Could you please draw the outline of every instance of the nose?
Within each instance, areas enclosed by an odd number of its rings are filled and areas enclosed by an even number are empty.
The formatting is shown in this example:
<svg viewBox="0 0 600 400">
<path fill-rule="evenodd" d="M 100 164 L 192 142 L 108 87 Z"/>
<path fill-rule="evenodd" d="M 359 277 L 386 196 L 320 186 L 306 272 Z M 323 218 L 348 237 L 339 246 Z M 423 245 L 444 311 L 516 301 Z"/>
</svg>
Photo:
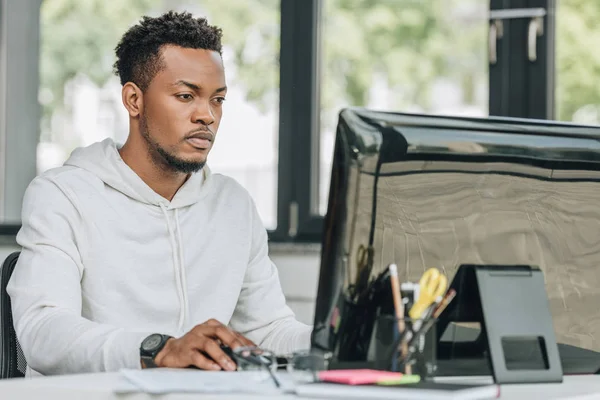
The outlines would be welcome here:
<svg viewBox="0 0 600 400">
<path fill-rule="evenodd" d="M 209 101 L 203 101 L 199 102 L 197 107 L 196 107 L 192 116 L 192 123 L 199 123 L 203 125 L 208 126 L 215 122 L 215 118 L 211 107 Z"/>
</svg>

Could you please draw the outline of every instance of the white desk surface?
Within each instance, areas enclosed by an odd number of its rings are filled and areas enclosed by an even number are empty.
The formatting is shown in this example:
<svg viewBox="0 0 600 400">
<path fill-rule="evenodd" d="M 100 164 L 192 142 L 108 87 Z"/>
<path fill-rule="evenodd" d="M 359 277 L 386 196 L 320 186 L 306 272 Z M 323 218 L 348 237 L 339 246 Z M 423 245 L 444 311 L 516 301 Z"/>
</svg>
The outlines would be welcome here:
<svg viewBox="0 0 600 400">
<path fill-rule="evenodd" d="M 197 393 L 191 394 L 150 395 L 142 393 L 117 394 L 112 391 L 121 379 L 118 373 L 101 373 L 99 374 L 86 374 L 66 376 L 9 379 L 0 381 L 0 399 L 33 399 L 62 400 L 80 399 L 87 400 L 136 400 L 145 399 L 178 400 L 190 399 L 217 400 L 245 399 L 252 400 L 264 399 L 281 400 L 299 399 L 292 395 L 279 395 L 275 396 L 236 394 L 226 394 L 222 395 Z M 590 376 L 565 376 L 563 384 L 546 384 L 502 385 L 501 390 L 501 399 L 516 399 L 520 400 L 545 399 L 566 399 L 585 400 L 600 399 L 600 375 Z M 490 379 L 482 378 L 466 378 L 466 382 L 490 383 Z M 451 381 L 457 379 L 451 379 L 443 381 Z"/>
</svg>

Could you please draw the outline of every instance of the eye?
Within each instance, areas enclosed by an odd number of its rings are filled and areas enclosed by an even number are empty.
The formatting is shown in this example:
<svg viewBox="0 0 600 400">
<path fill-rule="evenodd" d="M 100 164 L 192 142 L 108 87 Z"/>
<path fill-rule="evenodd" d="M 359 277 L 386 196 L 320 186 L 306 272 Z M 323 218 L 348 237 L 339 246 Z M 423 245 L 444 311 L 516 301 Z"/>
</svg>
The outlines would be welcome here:
<svg viewBox="0 0 600 400">
<path fill-rule="evenodd" d="M 226 100 L 225 97 L 218 97 L 214 98 L 214 102 L 215 101 L 220 105 L 221 103 L 222 105 L 225 100 Z"/>
<path fill-rule="evenodd" d="M 177 94 L 176 97 L 182 100 L 187 101 L 191 100 L 193 99 L 193 95 L 189 93 L 183 93 L 181 94 Z"/>
</svg>

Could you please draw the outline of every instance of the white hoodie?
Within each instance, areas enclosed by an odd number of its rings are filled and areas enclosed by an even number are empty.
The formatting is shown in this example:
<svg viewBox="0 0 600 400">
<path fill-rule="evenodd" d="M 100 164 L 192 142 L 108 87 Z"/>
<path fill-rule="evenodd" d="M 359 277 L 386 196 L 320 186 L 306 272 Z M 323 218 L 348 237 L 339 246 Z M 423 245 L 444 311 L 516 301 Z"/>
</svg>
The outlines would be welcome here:
<svg viewBox="0 0 600 400">
<path fill-rule="evenodd" d="M 64 166 L 47 172 L 33 180 L 25 194 L 22 212 L 22 227 L 16 239 L 23 250 L 8 286 L 16 332 L 29 367 L 42 374 L 59 374 L 117 370 L 123 368 L 140 368 L 139 349 L 142 339 L 154 332 L 180 337 L 198 324 L 212 318 L 230 326 L 264 348 L 280 353 L 309 348 L 311 327 L 298 322 L 286 304 L 280 285 L 276 268 L 268 257 L 267 235 L 248 192 L 232 179 L 209 171 L 208 167 L 190 177 L 170 202 L 152 190 L 121 158 L 114 143 L 108 139 L 88 147 L 75 150 Z"/>
</svg>

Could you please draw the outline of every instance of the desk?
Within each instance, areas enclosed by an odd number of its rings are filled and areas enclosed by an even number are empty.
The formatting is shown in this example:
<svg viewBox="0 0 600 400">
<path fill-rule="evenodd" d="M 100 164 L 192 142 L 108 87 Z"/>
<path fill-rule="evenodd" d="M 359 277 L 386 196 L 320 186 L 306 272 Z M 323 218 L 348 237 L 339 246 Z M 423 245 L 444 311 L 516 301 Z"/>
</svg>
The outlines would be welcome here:
<svg viewBox="0 0 600 400">
<path fill-rule="evenodd" d="M 59 400 L 135 400 L 150 399 L 173 400 L 188 400 L 201 398 L 205 400 L 227 400 L 240 399 L 257 400 L 261 399 L 280 400 L 299 399 L 291 395 L 281 395 L 275 396 L 232 394 L 221 395 L 205 394 L 175 394 L 160 396 L 152 396 L 140 393 L 121 395 L 113 394 L 113 388 L 117 385 L 121 378 L 118 373 L 106 373 L 104 374 L 85 374 L 68 376 L 48 377 L 41 377 L 29 379 L 21 378 L 0 381 L 0 399 L 36 399 Z M 564 399 L 585 400 L 600 399 L 600 375 L 593 376 L 565 376 L 563 384 L 527 385 L 505 385 L 501 387 L 502 399 L 530 400 L 535 399 Z M 465 378 L 465 382 L 472 382 L 491 383 L 490 378 Z M 455 381 L 459 378 L 444 378 L 443 381 Z"/>
</svg>

